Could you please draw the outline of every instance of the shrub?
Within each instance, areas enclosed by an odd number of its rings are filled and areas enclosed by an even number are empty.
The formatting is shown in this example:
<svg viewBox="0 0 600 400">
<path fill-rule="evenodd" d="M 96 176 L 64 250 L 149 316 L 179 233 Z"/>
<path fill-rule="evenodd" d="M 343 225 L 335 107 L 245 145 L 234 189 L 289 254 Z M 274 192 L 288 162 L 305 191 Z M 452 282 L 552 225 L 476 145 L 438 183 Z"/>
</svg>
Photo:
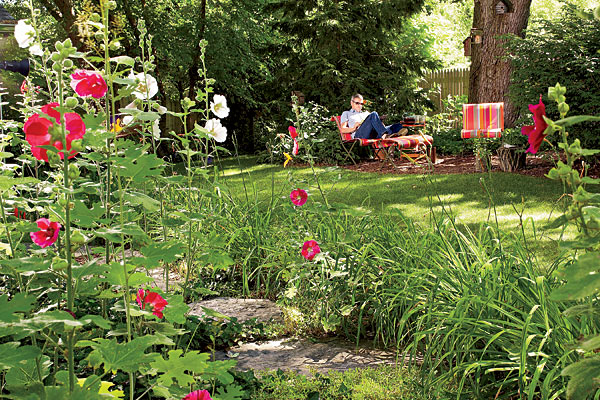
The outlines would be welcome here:
<svg viewBox="0 0 600 400">
<path fill-rule="evenodd" d="M 521 112 L 527 124 L 531 123 L 528 111 L 528 104 L 536 102 L 541 94 L 547 94 L 547 87 L 552 86 L 559 82 L 569 90 L 569 102 L 572 114 L 597 115 L 600 111 L 600 82 L 597 72 L 600 66 L 600 20 L 585 20 L 578 17 L 576 9 L 566 8 L 564 14 L 555 21 L 542 21 L 527 32 L 525 38 L 513 37 L 507 42 L 508 57 L 512 60 L 513 72 L 511 77 L 510 96 Z M 592 122 L 571 127 L 570 134 L 575 138 L 579 138 L 583 147 L 592 148 L 600 148 L 600 139 L 592 127 Z M 547 115 L 558 115 L 556 104 L 548 102 Z"/>
</svg>

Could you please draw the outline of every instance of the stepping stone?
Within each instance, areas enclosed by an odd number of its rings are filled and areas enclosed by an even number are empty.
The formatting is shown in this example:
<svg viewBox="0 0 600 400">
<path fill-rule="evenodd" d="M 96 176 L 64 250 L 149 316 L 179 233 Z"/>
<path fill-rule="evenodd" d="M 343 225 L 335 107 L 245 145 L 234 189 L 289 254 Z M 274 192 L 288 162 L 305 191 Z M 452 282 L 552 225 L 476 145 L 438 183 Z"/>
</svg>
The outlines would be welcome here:
<svg viewBox="0 0 600 400">
<path fill-rule="evenodd" d="M 238 322 L 243 322 L 255 318 L 260 322 L 267 322 L 271 320 L 274 322 L 283 322 L 283 314 L 277 305 L 272 301 L 265 299 L 242 299 L 234 298 L 220 297 L 218 298 L 191 303 L 189 305 L 191 309 L 189 315 L 203 316 L 204 314 L 202 307 L 208 308 L 216 311 L 229 317 L 233 317 L 237 318 Z"/>
<path fill-rule="evenodd" d="M 385 364 L 389 365 L 404 364 L 403 359 L 397 359 L 396 352 L 375 349 L 361 348 L 356 349 L 355 344 L 339 339 L 333 339 L 326 342 L 319 342 L 315 343 L 306 339 L 280 339 L 259 343 L 248 343 L 231 349 L 227 353 L 221 352 L 216 353 L 216 359 L 234 359 L 238 361 L 237 368 L 241 370 L 262 370 L 269 369 L 274 370 L 278 369 L 296 371 L 305 375 L 309 374 L 309 367 L 316 369 L 320 372 L 334 371 L 344 371 L 350 369 L 372 367 Z"/>
</svg>

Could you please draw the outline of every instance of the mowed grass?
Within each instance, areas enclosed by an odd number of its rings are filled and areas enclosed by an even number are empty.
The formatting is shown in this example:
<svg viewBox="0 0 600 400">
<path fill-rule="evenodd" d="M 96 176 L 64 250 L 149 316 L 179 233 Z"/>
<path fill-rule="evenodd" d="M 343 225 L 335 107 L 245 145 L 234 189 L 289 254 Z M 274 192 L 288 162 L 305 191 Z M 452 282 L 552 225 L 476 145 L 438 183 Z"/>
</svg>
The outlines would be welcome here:
<svg viewBox="0 0 600 400">
<path fill-rule="evenodd" d="M 330 204 L 343 203 L 361 212 L 376 213 L 393 217 L 399 212 L 421 224 L 431 224 L 433 214 L 439 217 L 442 213 L 455 219 L 456 223 L 474 228 L 482 223 L 498 224 L 501 230 L 521 237 L 524 230 L 527 240 L 535 240 L 544 257 L 556 255 L 556 241 L 561 235 L 561 230 L 545 231 L 543 227 L 561 214 L 563 194 L 562 183 L 548 179 L 503 172 L 441 175 L 429 174 L 417 166 L 414 174 L 403 175 L 359 172 L 333 167 L 316 167 L 321 186 Z M 294 185 L 303 188 L 318 201 L 323 201 L 310 167 L 289 167 L 284 169 L 281 165 L 257 164 L 255 157 L 244 156 L 222 160 L 222 179 L 230 189 L 232 196 L 243 200 L 247 194 L 250 199 L 268 204 L 271 198 L 286 198 Z M 568 238 L 574 236 L 574 228 L 567 231 Z"/>
</svg>

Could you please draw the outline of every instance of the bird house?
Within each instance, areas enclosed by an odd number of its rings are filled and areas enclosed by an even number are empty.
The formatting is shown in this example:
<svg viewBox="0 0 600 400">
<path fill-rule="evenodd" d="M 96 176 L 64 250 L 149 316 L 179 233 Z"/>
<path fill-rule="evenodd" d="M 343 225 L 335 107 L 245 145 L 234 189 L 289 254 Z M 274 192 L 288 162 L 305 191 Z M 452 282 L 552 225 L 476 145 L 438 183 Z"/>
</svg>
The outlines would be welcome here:
<svg viewBox="0 0 600 400">
<path fill-rule="evenodd" d="M 466 57 L 471 56 L 471 38 L 470 36 L 463 40 L 464 52 L 464 56 Z"/>
<path fill-rule="evenodd" d="M 513 8 L 511 2 L 507 0 L 499 0 L 495 5 L 495 13 L 498 15 L 509 13 L 513 13 Z"/>
<path fill-rule="evenodd" d="M 481 44 L 483 41 L 483 30 L 478 28 L 472 28 L 471 31 L 471 44 Z"/>
</svg>

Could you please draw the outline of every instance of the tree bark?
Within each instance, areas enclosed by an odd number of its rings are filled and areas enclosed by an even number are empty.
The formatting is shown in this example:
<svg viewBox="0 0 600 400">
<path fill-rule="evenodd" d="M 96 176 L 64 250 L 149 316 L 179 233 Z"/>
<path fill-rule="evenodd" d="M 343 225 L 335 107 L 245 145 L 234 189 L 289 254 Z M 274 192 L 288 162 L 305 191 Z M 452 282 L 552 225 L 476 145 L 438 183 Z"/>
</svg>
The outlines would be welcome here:
<svg viewBox="0 0 600 400">
<path fill-rule="evenodd" d="M 85 51 L 86 48 L 80 37 L 76 23 L 76 17 L 74 8 L 71 0 L 41 0 L 41 3 L 56 20 L 61 23 L 72 43 L 74 47 L 81 51 Z"/>
<path fill-rule="evenodd" d="M 496 14 L 495 7 L 500 0 L 475 0 L 473 19 L 473 28 L 482 30 L 483 38 L 481 45 L 472 42 L 471 53 L 471 63 L 469 81 L 469 103 L 505 102 L 505 128 L 513 127 L 518 116 L 516 107 L 509 101 L 508 92 L 510 82 L 511 68 L 510 62 L 503 59 L 504 54 L 503 41 L 499 36 L 509 34 L 517 35 L 522 37 L 527 26 L 530 10 L 531 0 L 512 0 L 513 12 L 502 14 Z"/>
</svg>

